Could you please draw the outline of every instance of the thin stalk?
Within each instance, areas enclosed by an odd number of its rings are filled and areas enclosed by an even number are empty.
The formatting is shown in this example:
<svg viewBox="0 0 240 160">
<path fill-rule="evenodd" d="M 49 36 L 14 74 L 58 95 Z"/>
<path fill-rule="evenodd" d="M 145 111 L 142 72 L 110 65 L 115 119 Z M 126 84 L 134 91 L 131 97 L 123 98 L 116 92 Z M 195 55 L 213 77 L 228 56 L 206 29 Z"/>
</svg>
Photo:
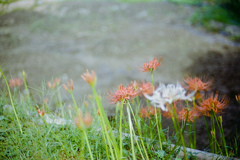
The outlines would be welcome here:
<svg viewBox="0 0 240 160">
<path fill-rule="evenodd" d="M 219 121 L 215 113 L 214 112 L 214 116 L 216 121 L 221 135 L 221 139 L 224 146 L 226 156 L 229 157 L 228 152 L 226 145 L 225 137 L 222 124 L 222 120 Z"/>
<path fill-rule="evenodd" d="M 174 107 L 172 107 L 173 109 L 173 111 L 176 123 L 177 123 L 177 125 L 180 135 L 183 147 L 184 154 L 184 158 L 187 160 L 187 156 L 186 152 L 185 143 L 183 135 L 181 131 L 181 128 L 179 123 L 177 117 L 176 111 Z M 188 113 L 187 114 L 188 116 Z"/>
<path fill-rule="evenodd" d="M 198 118 L 194 117 L 193 128 L 194 132 L 193 139 L 193 149 L 196 149 L 196 132 L 197 134 L 196 129 L 196 119 Z M 195 103 L 195 97 L 193 100 L 193 104 L 194 110 L 196 106 Z M 191 123 L 192 123 L 192 122 L 191 121 Z"/>
<path fill-rule="evenodd" d="M 23 133 L 21 125 L 16 111 L 13 101 L 10 89 L 8 83 L 8 82 L 2 70 L 1 69 L 0 67 L 0 71 L 4 79 L 9 93 L 9 97 L 11 102 L 11 104 L 13 108 L 14 113 L 18 123 L 21 134 Z"/>
<path fill-rule="evenodd" d="M 127 110 L 129 122 L 129 128 L 130 134 L 131 144 L 133 160 L 136 160 L 134 149 L 133 137 L 132 132 L 132 125 L 130 113 L 129 106 L 127 106 Z"/>
<path fill-rule="evenodd" d="M 178 145 L 180 145 L 181 137 L 179 137 L 177 142 L 174 147 L 170 152 L 166 158 L 166 159 L 170 159 L 170 157 L 174 152 Z M 185 128 L 187 123 L 188 115 L 188 113 L 185 120 L 185 123 L 181 131 L 182 134 L 184 134 Z"/>
<path fill-rule="evenodd" d="M 193 139 L 192 132 L 192 124 L 193 126 L 192 122 L 189 122 L 189 147 L 192 148 L 193 148 L 194 145 L 192 139 Z M 187 108 L 190 110 L 190 108 L 187 100 L 186 102 L 185 100 Z"/>
<path fill-rule="evenodd" d="M 204 118 L 205 123 L 208 135 L 208 138 L 209 140 L 211 153 L 213 153 L 212 142 L 211 137 L 208 126 L 206 118 L 206 116 L 203 116 Z"/>
<path fill-rule="evenodd" d="M 123 102 L 121 102 L 120 111 L 120 118 L 119 127 L 120 141 L 120 157 L 122 158 L 123 157 L 122 146 L 123 145 L 122 142 L 122 121 L 123 107 Z"/>
<path fill-rule="evenodd" d="M 109 120 L 108 120 L 103 108 L 101 103 L 99 99 L 99 97 L 96 91 L 94 86 L 91 86 L 92 90 L 94 94 L 95 100 L 97 104 L 97 106 L 99 110 L 101 119 L 102 119 L 103 127 L 104 130 L 106 135 L 107 135 L 107 139 L 109 137 L 110 139 L 110 136 L 113 144 L 113 145 L 116 156 L 117 154 L 118 159 L 122 158 L 120 156 L 120 151 L 117 144 L 114 136 L 113 135 L 112 130 L 110 125 Z M 107 126 L 109 130 L 109 133 L 106 128 L 106 127 L 103 126 Z M 110 140 L 109 141 L 110 143 Z"/>
<path fill-rule="evenodd" d="M 212 140 L 214 140 L 214 136 L 216 135 L 215 128 L 215 124 L 213 112 L 212 110 L 210 114 L 212 115 L 210 116 L 211 122 L 211 132 L 213 132 L 212 135 Z M 213 145 L 214 148 L 213 153 L 217 153 L 217 146 L 216 141 L 212 141 Z"/>
<path fill-rule="evenodd" d="M 86 141 L 89 151 L 89 152 L 91 159 L 92 160 L 93 160 L 91 149 L 89 143 L 87 135 L 85 129 L 83 129 L 83 131 Z"/>
<path fill-rule="evenodd" d="M 161 129 L 161 133 L 159 128 L 157 114 L 156 107 L 154 107 L 155 109 L 155 117 L 157 125 L 158 135 L 159 140 L 160 150 L 163 150 L 162 145 L 162 140 L 161 137 L 162 131 Z"/>
<path fill-rule="evenodd" d="M 140 127 L 139 127 L 135 116 L 130 103 L 129 102 L 128 100 L 128 104 L 132 114 L 135 122 L 136 124 L 136 125 L 139 135 L 142 146 L 147 159 L 149 159 L 148 156 L 146 149 L 144 145 L 144 142 L 143 141 L 141 132 Z"/>
<path fill-rule="evenodd" d="M 64 111 L 62 103 L 62 99 L 60 91 L 60 88 L 56 89 L 59 91 L 57 91 L 58 93 L 58 97 L 60 105 L 62 116 L 63 119 L 64 117 Z"/>
<path fill-rule="evenodd" d="M 25 71 L 23 71 L 23 72 L 22 76 L 23 74 L 24 85 L 27 95 L 28 104 L 30 107 L 31 110 L 31 106 L 32 106 L 30 101 L 30 97 L 29 90 L 27 84 Z"/>
<path fill-rule="evenodd" d="M 73 92 L 71 90 L 70 94 L 72 98 L 76 112 L 76 113 L 80 112 L 78 110 L 78 108 L 77 104 L 73 95 Z"/>
</svg>

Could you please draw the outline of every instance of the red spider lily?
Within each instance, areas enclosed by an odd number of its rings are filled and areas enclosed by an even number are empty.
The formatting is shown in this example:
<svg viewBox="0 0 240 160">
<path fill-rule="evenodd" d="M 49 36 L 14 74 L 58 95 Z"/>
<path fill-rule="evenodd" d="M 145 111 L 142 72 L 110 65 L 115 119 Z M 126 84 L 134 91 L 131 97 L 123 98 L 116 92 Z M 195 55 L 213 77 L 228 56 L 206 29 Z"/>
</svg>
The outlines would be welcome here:
<svg viewBox="0 0 240 160">
<path fill-rule="evenodd" d="M 39 115 L 43 117 L 45 115 L 45 111 L 43 109 L 42 112 L 39 108 L 37 111 Z"/>
<path fill-rule="evenodd" d="M 210 111 L 213 111 L 215 114 L 220 113 L 227 107 L 229 103 L 229 99 L 228 99 L 224 97 L 220 99 L 218 96 L 218 94 L 214 95 L 216 96 L 212 95 L 208 98 L 204 100 L 203 101 L 200 105 L 201 106 L 196 108 L 202 113 L 202 114 L 206 116 L 210 116 Z"/>
<path fill-rule="evenodd" d="M 147 82 L 148 83 L 142 83 L 140 87 L 140 92 L 141 90 L 140 95 L 144 94 L 151 95 L 153 92 L 153 88 L 151 83 Z"/>
<path fill-rule="evenodd" d="M 53 84 L 50 82 L 48 82 L 48 86 L 50 89 L 54 89 L 56 85 L 54 82 Z"/>
<path fill-rule="evenodd" d="M 120 85 L 118 90 L 114 93 L 109 92 L 108 94 L 109 98 L 109 99 L 111 102 L 117 104 L 115 103 L 120 102 L 124 101 L 129 100 L 137 95 L 137 91 L 135 90 L 133 86 L 129 85 L 130 86 L 125 87 L 122 85 Z"/>
<path fill-rule="evenodd" d="M 13 78 L 9 80 L 9 87 L 12 87 L 10 88 L 20 86 L 23 84 L 23 80 L 19 78 Z"/>
<path fill-rule="evenodd" d="M 72 92 L 73 90 L 73 80 L 71 78 L 70 82 L 71 83 L 67 82 L 68 88 L 67 87 L 64 83 L 63 85 L 64 89 L 68 92 Z"/>
<path fill-rule="evenodd" d="M 81 76 L 83 79 L 84 80 L 90 84 L 92 86 L 94 86 L 96 83 L 96 75 L 94 71 L 93 70 L 91 75 L 88 70 L 85 71 L 87 72 L 81 75 Z"/>
<path fill-rule="evenodd" d="M 187 121 L 190 122 L 191 120 L 193 123 L 195 118 L 199 118 L 200 114 L 198 110 L 196 109 L 191 109 L 189 112 L 187 108 L 182 108 L 182 110 L 177 112 L 178 116 L 178 119 L 181 120 L 186 120 L 186 117 L 187 119 Z M 187 115 L 189 117 L 187 118 Z"/>
<path fill-rule="evenodd" d="M 213 80 L 209 80 L 205 82 L 203 82 L 200 78 L 196 77 L 194 78 L 188 77 L 184 79 L 184 81 L 187 85 L 186 89 L 190 90 L 191 91 L 206 91 L 210 90 L 210 88 L 212 84 Z"/>
<path fill-rule="evenodd" d="M 58 85 L 61 83 L 61 79 L 57 78 L 55 78 L 54 81 L 55 84 Z"/>
<path fill-rule="evenodd" d="M 48 83 L 48 87 L 51 89 L 53 89 L 57 86 L 55 85 L 59 85 L 61 82 L 62 81 L 58 78 L 55 78 L 53 83 L 49 82 Z"/>
<path fill-rule="evenodd" d="M 138 90 L 139 89 L 139 85 L 140 85 L 137 81 L 133 81 L 132 83 L 131 81 L 131 86 L 133 86 L 135 90 Z"/>
<path fill-rule="evenodd" d="M 155 113 L 155 109 L 153 106 L 147 106 L 145 107 L 140 109 L 139 116 L 143 118 L 147 117 L 150 118 L 151 118 L 152 115 L 155 115 L 156 111 Z M 156 109 L 157 112 L 159 110 L 157 109 Z"/>
<path fill-rule="evenodd" d="M 161 62 L 163 58 L 160 58 L 159 60 L 155 57 L 153 60 L 147 63 L 147 62 L 143 64 L 143 67 L 139 67 L 142 69 L 139 69 L 143 72 L 150 72 L 157 69 L 157 67 L 161 65 Z"/>
<path fill-rule="evenodd" d="M 89 127 L 92 123 L 93 119 L 89 113 L 86 113 L 85 117 L 83 119 L 82 114 L 79 110 L 78 116 L 74 118 L 74 121 L 77 127 L 81 129 L 84 127 Z"/>
</svg>

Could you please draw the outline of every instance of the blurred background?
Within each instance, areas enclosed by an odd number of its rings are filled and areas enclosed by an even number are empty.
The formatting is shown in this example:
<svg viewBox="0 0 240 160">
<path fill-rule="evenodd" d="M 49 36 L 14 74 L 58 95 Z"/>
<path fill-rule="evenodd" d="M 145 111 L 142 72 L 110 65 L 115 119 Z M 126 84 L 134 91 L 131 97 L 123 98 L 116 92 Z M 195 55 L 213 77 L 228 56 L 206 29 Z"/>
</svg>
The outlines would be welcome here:
<svg viewBox="0 0 240 160">
<path fill-rule="evenodd" d="M 212 77 L 214 81 L 213 90 L 219 90 L 219 94 L 226 95 L 231 98 L 231 103 L 223 117 L 225 127 L 229 127 L 225 135 L 231 138 L 236 132 L 236 128 L 240 126 L 240 109 L 235 99 L 235 95 L 240 94 L 240 0 L 0 0 L 0 65 L 8 78 L 20 77 L 23 69 L 27 74 L 27 80 L 32 93 L 37 101 L 42 102 L 41 89 L 46 89 L 46 83 L 56 77 L 61 79 L 64 84 L 73 78 L 74 86 L 74 94 L 78 101 L 83 101 L 84 97 L 91 93 L 90 87 L 82 80 L 81 75 L 87 69 L 96 71 L 97 77 L 97 89 L 104 97 L 107 91 L 113 91 L 121 84 L 128 84 L 132 81 L 151 81 L 150 73 L 143 73 L 139 70 L 143 63 L 152 60 L 155 56 L 163 58 L 162 64 L 154 74 L 155 83 L 161 82 L 170 83 L 182 82 L 182 78 L 186 76 L 202 75 Z M 105 105 L 111 115 L 111 105 L 106 102 Z M 63 91 L 65 100 L 70 99 L 70 95 Z M 4 81 L 0 81 L 1 89 L 4 85 Z M 200 131 L 204 125 L 199 124 Z M 205 142 L 201 142 L 197 145 L 201 146 Z"/>
</svg>

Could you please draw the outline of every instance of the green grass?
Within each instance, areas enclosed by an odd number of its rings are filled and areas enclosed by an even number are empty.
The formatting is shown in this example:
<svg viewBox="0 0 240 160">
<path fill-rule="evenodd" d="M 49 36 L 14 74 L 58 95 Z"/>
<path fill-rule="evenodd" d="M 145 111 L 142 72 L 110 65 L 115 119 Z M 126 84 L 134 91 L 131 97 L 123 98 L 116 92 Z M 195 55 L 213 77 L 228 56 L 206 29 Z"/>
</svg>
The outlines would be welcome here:
<svg viewBox="0 0 240 160">
<path fill-rule="evenodd" d="M 164 128 L 162 126 L 165 122 L 162 118 L 163 111 L 152 106 L 150 111 L 150 102 L 142 95 L 140 87 L 133 88 L 133 84 L 126 87 L 120 87 L 112 96 L 113 99 L 117 98 L 121 102 L 114 105 L 116 114 L 112 117 L 107 117 L 105 111 L 102 106 L 102 101 L 95 89 L 96 79 L 94 72 L 90 73 L 85 73 L 85 78 L 92 82 L 90 85 L 93 91 L 93 96 L 89 97 L 81 102 L 76 102 L 73 95 L 72 82 L 66 86 L 55 79 L 54 84 L 52 82 L 49 88 L 44 84 L 41 91 L 30 89 L 31 92 L 38 92 L 40 100 L 36 101 L 29 92 L 23 93 L 23 89 L 28 90 L 26 79 L 26 73 L 22 72 L 22 83 L 13 83 L 19 85 L 9 89 L 4 86 L 0 92 L 0 159 L 98 159 L 159 159 L 163 158 L 167 159 L 179 157 L 180 146 L 190 147 L 192 142 L 192 148 L 196 148 L 195 144 L 196 138 L 192 138 L 191 142 L 187 139 L 191 139 L 189 133 L 197 133 L 195 129 L 189 129 L 189 132 L 185 132 L 185 126 L 195 126 L 188 121 L 189 110 L 194 108 L 195 102 L 181 100 L 181 107 L 185 107 L 183 111 L 187 111 L 183 120 L 179 119 L 182 115 L 178 104 L 175 109 L 173 102 L 167 106 L 169 110 L 164 112 L 171 118 L 173 123 Z M 213 153 L 219 153 L 222 155 L 228 155 L 225 143 L 222 143 L 224 135 L 220 140 L 213 143 L 219 147 L 214 149 Z M 183 159 L 195 158 L 194 153 L 189 153 L 183 148 L 184 154 Z M 63 103 L 61 97 L 66 96 L 65 94 L 69 94 L 73 97 Z M 127 92 L 127 96 L 123 99 L 113 95 L 121 95 L 122 92 Z M 211 118 L 212 123 L 221 124 L 215 114 L 215 120 Z M 236 138 L 234 145 L 235 149 L 228 149 L 237 151 L 238 143 Z M 150 83 L 148 90 L 153 91 L 153 83 Z M 94 121 L 87 119 L 86 114 L 90 114 Z M 53 122 L 53 119 L 60 121 L 60 117 L 63 123 L 59 123 Z M 57 92 L 64 88 L 67 92 Z M 151 71 L 152 82 L 153 82 L 153 68 Z M 86 103 L 90 104 L 91 108 L 86 107 Z M 42 102 L 48 97 L 49 101 Z M 57 93 L 62 93 L 62 96 L 58 96 Z M 169 148 L 174 143 L 175 147 Z M 46 111 L 46 114 L 42 114 L 42 111 Z M 229 154 L 235 156 L 240 154 Z M 12 84 L 9 80 L 10 88 Z M 67 107 L 70 103 L 72 107 Z M 175 89 L 172 85 L 171 89 Z M 170 134 L 169 130 L 173 130 Z M 147 105 L 148 107 L 141 107 Z"/>
</svg>

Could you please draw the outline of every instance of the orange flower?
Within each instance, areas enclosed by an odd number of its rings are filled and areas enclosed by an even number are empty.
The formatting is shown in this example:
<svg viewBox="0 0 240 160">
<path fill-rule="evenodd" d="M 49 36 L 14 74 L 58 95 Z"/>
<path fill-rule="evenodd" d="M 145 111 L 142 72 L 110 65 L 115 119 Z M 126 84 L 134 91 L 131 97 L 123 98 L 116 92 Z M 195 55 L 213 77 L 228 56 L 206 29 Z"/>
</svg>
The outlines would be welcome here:
<svg viewBox="0 0 240 160">
<path fill-rule="evenodd" d="M 203 100 L 203 101 L 200 106 L 200 107 L 197 108 L 202 114 L 206 116 L 210 116 L 210 113 L 208 112 L 212 111 L 216 114 L 221 112 L 223 112 L 221 111 L 227 107 L 229 103 L 229 99 L 227 99 L 224 97 L 221 99 L 220 100 L 217 93 L 215 96 L 211 95 L 208 99 Z"/>
<path fill-rule="evenodd" d="M 23 84 L 23 80 L 19 78 L 13 78 L 9 80 L 9 87 L 12 87 L 10 88 L 20 86 Z"/>
<path fill-rule="evenodd" d="M 153 92 L 153 88 L 151 83 L 147 82 L 148 83 L 142 83 L 140 87 L 141 94 L 145 93 L 146 94 L 151 95 Z"/>
<path fill-rule="evenodd" d="M 59 85 L 61 82 L 62 81 L 58 78 L 55 78 L 54 83 L 54 84 Z"/>
<path fill-rule="evenodd" d="M 184 79 L 184 81 L 188 86 L 186 88 L 192 91 L 206 91 L 210 90 L 210 88 L 212 84 L 213 80 L 208 80 L 210 81 L 203 82 L 200 78 L 196 77 L 194 78 L 188 77 Z"/>
<path fill-rule="evenodd" d="M 147 62 L 143 64 L 143 67 L 139 67 L 142 69 L 139 69 L 143 72 L 150 72 L 157 69 L 158 65 L 159 67 L 163 58 L 160 58 L 159 60 L 155 57 L 153 60 L 147 63 Z"/>
<path fill-rule="evenodd" d="M 55 85 L 59 85 L 61 82 L 62 81 L 58 78 L 55 78 L 54 82 L 53 83 L 49 82 L 48 83 L 48 87 L 51 89 L 53 89 L 57 86 Z"/>
<path fill-rule="evenodd" d="M 48 82 L 48 86 L 50 89 L 54 89 L 55 87 L 55 83 L 51 84 L 51 82 Z"/>
<path fill-rule="evenodd" d="M 186 120 L 187 116 L 188 116 L 188 117 L 187 121 L 190 122 L 190 121 L 194 122 L 194 119 L 199 117 L 200 115 L 199 111 L 196 109 L 191 109 L 189 112 L 187 108 L 182 108 L 182 110 L 177 112 L 178 116 L 178 119 L 181 120 Z"/>
<path fill-rule="evenodd" d="M 64 83 L 63 85 L 64 89 L 68 92 L 72 92 L 73 90 L 73 80 L 71 78 L 70 82 L 71 83 L 67 82 L 68 88 L 67 87 Z"/>
<path fill-rule="evenodd" d="M 96 75 L 94 71 L 93 70 L 91 75 L 88 70 L 85 71 L 87 72 L 81 75 L 81 76 L 83 79 L 84 80 L 90 84 L 92 86 L 94 86 L 96 83 Z"/>
<path fill-rule="evenodd" d="M 148 108 L 146 107 L 142 108 L 141 107 L 139 114 L 139 116 L 143 118 L 147 117 L 150 118 L 148 111 Z"/>
<path fill-rule="evenodd" d="M 78 115 L 78 116 L 74 118 L 74 121 L 76 125 L 79 129 L 83 129 L 83 127 L 89 127 L 92 123 L 93 119 L 89 113 L 86 113 L 85 117 L 83 119 L 82 114 L 79 110 Z"/>
<path fill-rule="evenodd" d="M 45 115 L 45 111 L 43 109 L 42 112 L 39 108 L 37 111 L 39 115 L 43 117 Z"/>
<path fill-rule="evenodd" d="M 143 118 L 147 117 L 150 118 L 151 118 L 152 114 L 154 116 L 156 112 L 155 112 L 155 108 L 151 106 L 147 106 L 145 107 L 140 109 L 139 116 Z M 159 110 L 157 109 L 156 109 L 157 112 Z"/>
<path fill-rule="evenodd" d="M 129 100 L 137 95 L 137 91 L 135 91 L 134 87 L 130 85 L 130 86 L 125 87 L 122 85 L 120 85 L 118 90 L 114 93 L 108 92 L 109 100 L 114 103 L 116 104 L 117 102 L 121 102 L 127 100 Z"/>
</svg>

